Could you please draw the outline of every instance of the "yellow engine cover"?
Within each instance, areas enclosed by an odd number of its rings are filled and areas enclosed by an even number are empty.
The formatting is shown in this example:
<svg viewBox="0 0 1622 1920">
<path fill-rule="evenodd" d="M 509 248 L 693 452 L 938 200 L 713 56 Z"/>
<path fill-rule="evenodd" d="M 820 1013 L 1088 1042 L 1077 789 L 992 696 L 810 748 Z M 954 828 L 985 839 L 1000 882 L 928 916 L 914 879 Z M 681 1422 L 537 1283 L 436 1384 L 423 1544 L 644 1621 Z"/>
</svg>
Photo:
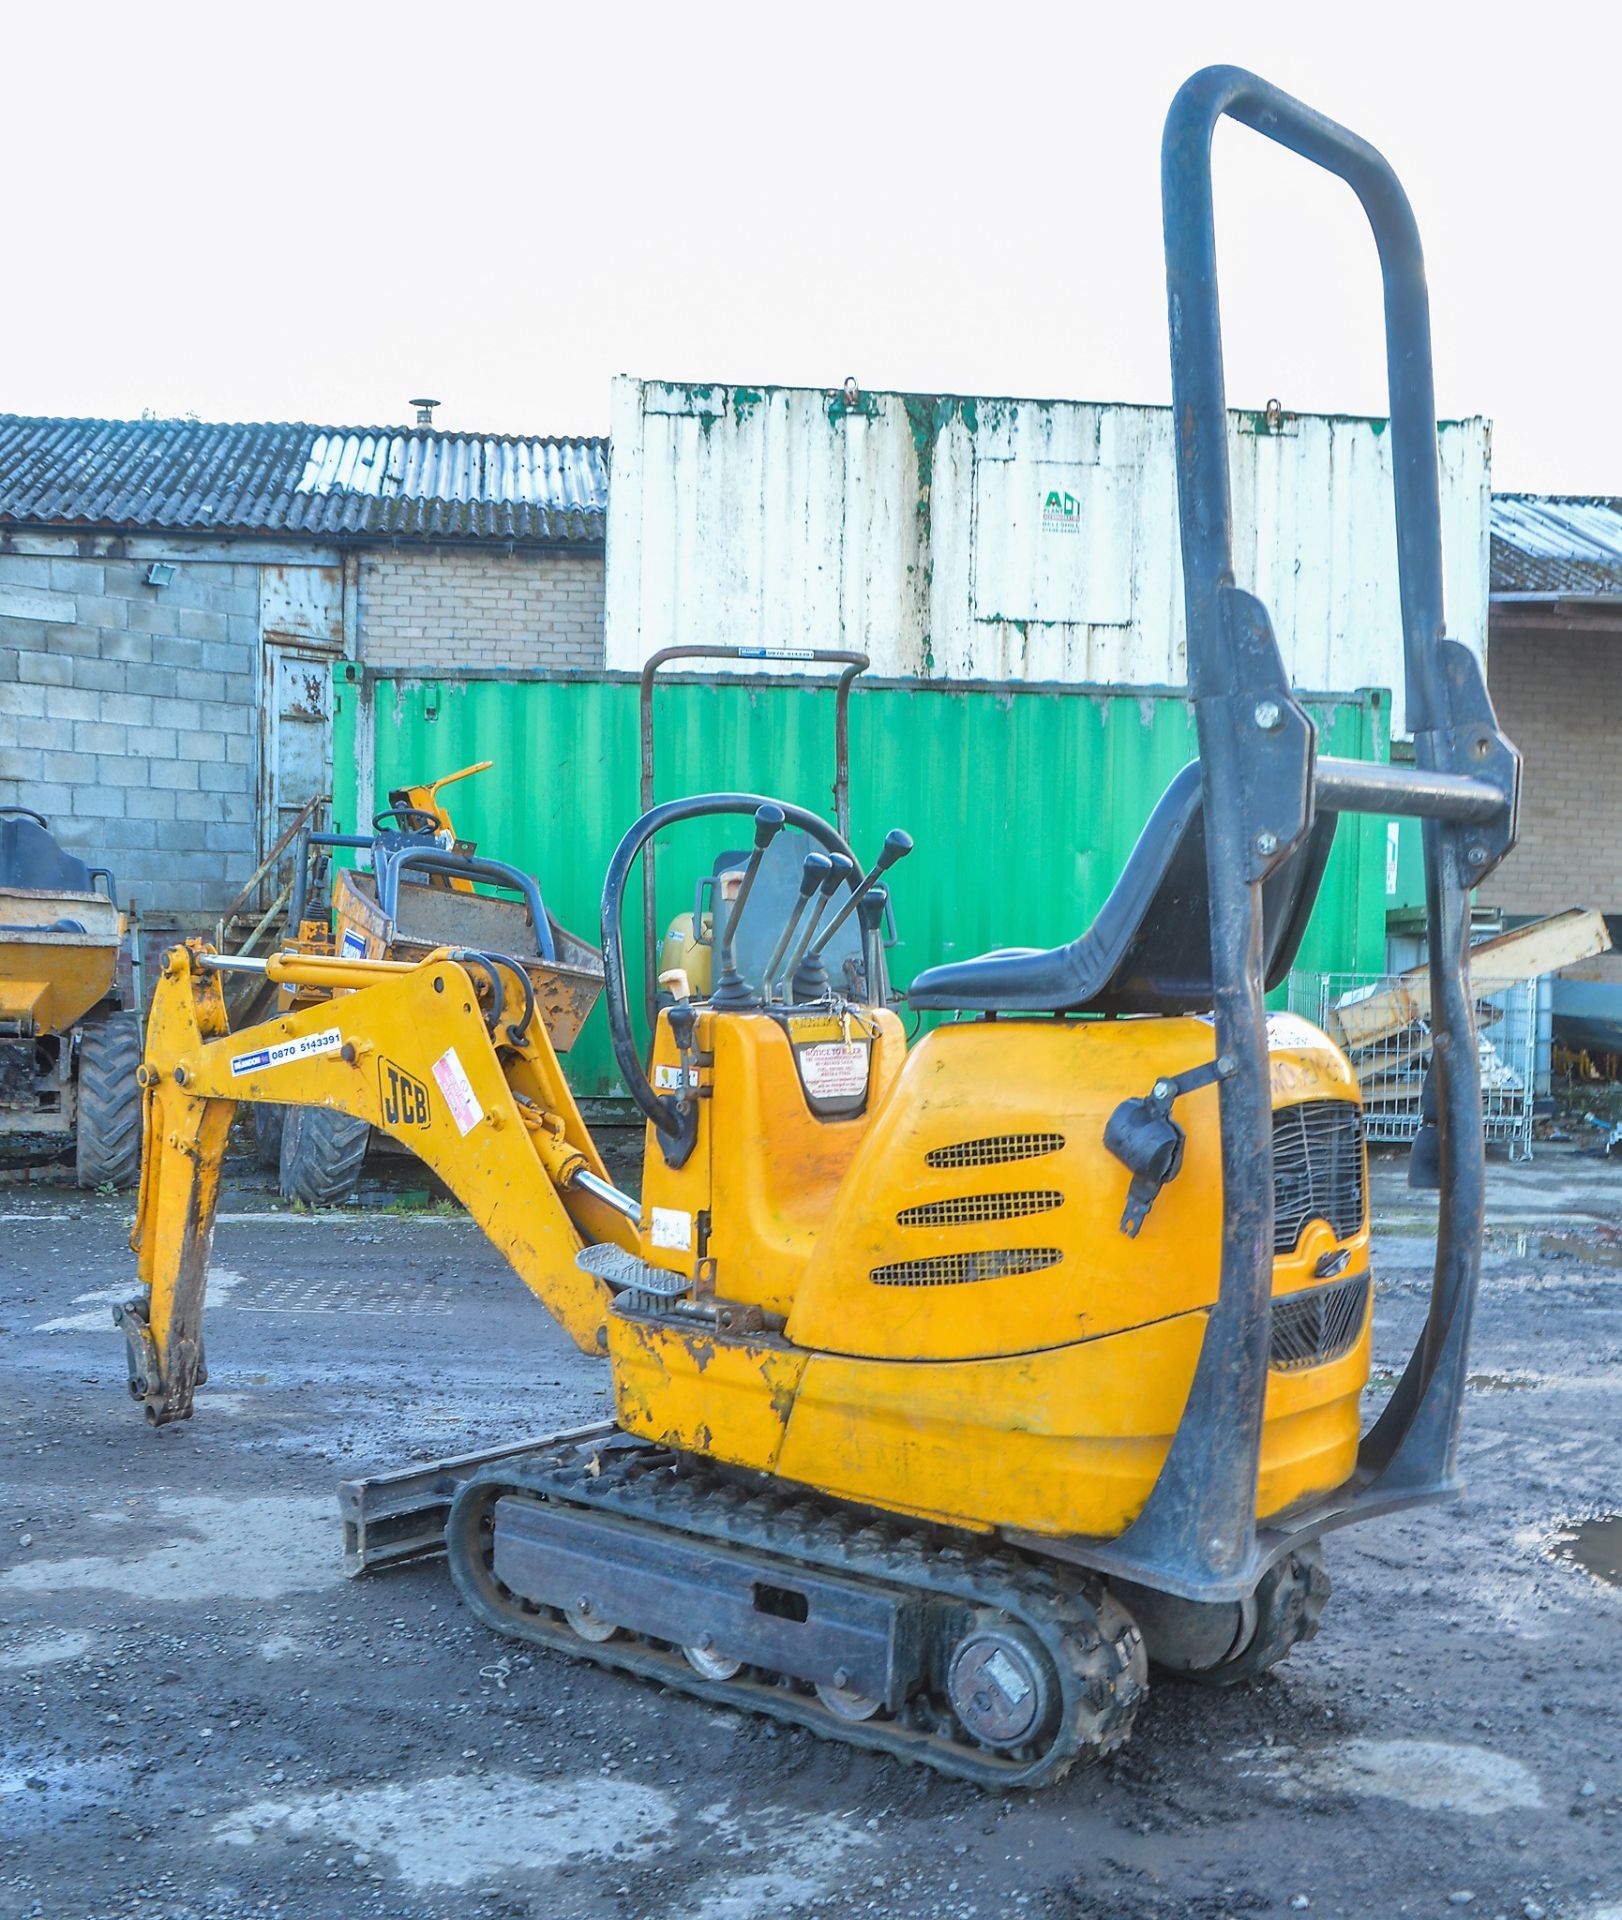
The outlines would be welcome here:
<svg viewBox="0 0 1622 1920">
<path fill-rule="evenodd" d="M 1174 1115 L 1188 1135 L 1182 1172 L 1162 1190 L 1135 1240 L 1119 1230 L 1129 1175 L 1103 1147 L 1104 1125 L 1118 1103 L 1212 1057 L 1212 1026 L 1199 1019 L 968 1022 L 936 1030 L 909 1055 L 823 1205 L 782 1332 L 732 1340 L 653 1314 L 615 1312 L 608 1323 L 620 1422 L 630 1430 L 856 1500 L 967 1526 L 1103 1536 L 1120 1531 L 1143 1506 L 1182 1412 L 1218 1280 L 1222 1221 L 1216 1088 L 1179 1099 Z M 1354 1467 L 1370 1342 L 1367 1298 L 1354 1326 L 1323 1362 L 1270 1371 L 1257 1511 L 1265 1516 L 1344 1483 Z M 1276 1296 L 1318 1286 L 1320 1265 L 1351 1285 L 1368 1271 L 1366 1173 L 1355 1123 L 1347 1134 L 1357 1179 L 1330 1221 L 1305 1210 L 1293 1243 L 1274 1258 Z M 1302 1021 L 1278 1015 L 1271 1024 L 1274 1108 L 1358 1101 L 1352 1069 L 1326 1038 Z M 728 1102 L 721 1043 L 709 1120 L 714 1153 L 741 1118 Z M 782 1299 L 791 1287 L 780 1246 L 771 1288 L 717 1287 L 724 1296 Z"/>
</svg>

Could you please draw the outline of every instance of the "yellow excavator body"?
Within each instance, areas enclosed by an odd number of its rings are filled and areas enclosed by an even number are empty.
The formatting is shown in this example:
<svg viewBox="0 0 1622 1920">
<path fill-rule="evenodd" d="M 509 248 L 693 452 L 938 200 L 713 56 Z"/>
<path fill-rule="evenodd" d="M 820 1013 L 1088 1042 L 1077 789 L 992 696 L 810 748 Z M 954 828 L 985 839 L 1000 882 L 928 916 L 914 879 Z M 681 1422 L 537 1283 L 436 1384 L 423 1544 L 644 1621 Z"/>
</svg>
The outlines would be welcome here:
<svg viewBox="0 0 1622 1920">
<path fill-rule="evenodd" d="M 1118 1232 L 1125 1175 L 1101 1144 L 1109 1113 L 1146 1083 L 1196 1066 L 1211 1053 L 1210 1023 L 1198 1019 L 960 1024 L 937 1029 L 904 1058 L 893 1015 L 872 1016 L 872 1118 L 820 1123 L 808 1110 L 785 1020 L 767 1015 L 716 1016 L 699 1015 L 700 1117 L 693 1155 L 676 1171 L 647 1143 L 642 1259 L 701 1280 L 701 1291 L 759 1312 L 760 1325 L 728 1334 L 622 1308 L 607 1321 L 619 1424 L 629 1432 L 860 1501 L 967 1527 L 1015 1526 L 1037 1534 L 1116 1534 L 1142 1509 L 1179 1421 L 1219 1280 L 1220 1206 L 1214 1085 L 1187 1096 L 1188 1158 L 1133 1240 Z M 1317 1288 L 1326 1267 L 1361 1304 L 1341 1350 L 1321 1364 L 1271 1373 L 1258 1495 L 1262 1518 L 1341 1484 L 1353 1469 L 1369 1363 L 1368 1232 L 1356 1081 L 1344 1055 L 1308 1022 L 1279 1016 L 1271 1061 L 1278 1109 L 1318 1105 L 1359 1144 L 1336 1221 L 1300 1220 L 1299 1238 L 1275 1251 L 1274 1292 L 1280 1299 Z M 663 1022 L 654 1075 L 673 1072 L 674 1050 Z M 801 1046 L 835 1038 L 837 1022 L 807 1022 Z M 702 1262 L 691 1234 L 707 1219 Z"/>
</svg>

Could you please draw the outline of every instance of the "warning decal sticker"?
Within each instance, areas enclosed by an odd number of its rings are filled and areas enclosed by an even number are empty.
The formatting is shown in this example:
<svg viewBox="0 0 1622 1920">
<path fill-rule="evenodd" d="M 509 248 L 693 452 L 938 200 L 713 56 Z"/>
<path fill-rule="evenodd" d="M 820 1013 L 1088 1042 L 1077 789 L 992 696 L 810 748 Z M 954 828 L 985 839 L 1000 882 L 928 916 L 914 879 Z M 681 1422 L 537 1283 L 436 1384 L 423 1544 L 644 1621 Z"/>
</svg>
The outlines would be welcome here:
<svg viewBox="0 0 1622 1920">
<path fill-rule="evenodd" d="M 455 1049 L 451 1047 L 434 1062 L 431 1070 L 461 1135 L 465 1137 L 485 1116 Z"/>
<path fill-rule="evenodd" d="M 692 1250 L 692 1216 L 685 1211 L 654 1206 L 651 1210 L 650 1237 L 652 1245 L 662 1249 L 687 1252 Z"/>
<path fill-rule="evenodd" d="M 798 1062 L 807 1092 L 815 1098 L 834 1099 L 861 1097 L 867 1090 L 869 1066 L 869 1048 L 865 1042 L 845 1043 L 829 1042 L 798 1049 Z"/>
<path fill-rule="evenodd" d="M 337 1028 L 233 1056 L 231 1060 L 231 1070 L 233 1077 L 287 1064 L 302 1059 L 338 1051 L 342 1044 L 342 1034 Z"/>
</svg>

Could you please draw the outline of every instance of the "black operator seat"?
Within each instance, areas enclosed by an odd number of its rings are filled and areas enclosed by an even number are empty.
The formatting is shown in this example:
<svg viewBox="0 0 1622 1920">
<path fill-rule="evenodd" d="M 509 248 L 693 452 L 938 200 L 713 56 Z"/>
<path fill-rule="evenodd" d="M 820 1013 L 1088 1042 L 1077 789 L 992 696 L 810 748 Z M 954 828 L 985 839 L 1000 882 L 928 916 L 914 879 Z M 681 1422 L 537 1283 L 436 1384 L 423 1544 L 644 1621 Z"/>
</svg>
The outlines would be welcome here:
<svg viewBox="0 0 1622 1920">
<path fill-rule="evenodd" d="M 1195 761 L 1177 773 L 1151 815 L 1117 881 L 1090 928 L 1071 944 L 1051 949 L 1000 949 L 966 961 L 935 966 L 916 976 L 908 992 L 909 1005 L 920 1010 L 1032 1013 L 1172 1014 L 1209 1011 L 1213 1002 L 1210 951 L 1210 908 L 1200 767 Z M 1264 882 L 1264 974 L 1269 991 L 1285 978 L 1300 945 L 1327 863 L 1339 815 L 1320 810 L 1306 839 Z"/>
<path fill-rule="evenodd" d="M 48 892 L 92 892 L 90 871 L 85 864 L 62 850 L 48 831 L 29 818 L 0 816 L 0 886 Z"/>
</svg>

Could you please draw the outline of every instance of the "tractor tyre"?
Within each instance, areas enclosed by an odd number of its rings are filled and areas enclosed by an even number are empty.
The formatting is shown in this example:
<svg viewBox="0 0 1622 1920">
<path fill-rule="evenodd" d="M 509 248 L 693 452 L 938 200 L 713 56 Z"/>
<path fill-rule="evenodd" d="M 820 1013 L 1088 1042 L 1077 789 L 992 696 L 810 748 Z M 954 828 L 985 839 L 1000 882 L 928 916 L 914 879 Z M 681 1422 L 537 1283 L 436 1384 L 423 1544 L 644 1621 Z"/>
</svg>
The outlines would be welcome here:
<svg viewBox="0 0 1622 1920">
<path fill-rule="evenodd" d="M 326 1207 L 339 1206 L 350 1200 L 357 1189 L 371 1131 L 365 1120 L 326 1108 L 290 1107 L 285 1110 L 281 1138 L 279 1185 L 283 1197 L 311 1206 Z"/>
<path fill-rule="evenodd" d="M 284 1105 L 273 1103 L 255 1103 L 252 1108 L 253 1152 L 254 1165 L 263 1173 L 279 1175 L 285 1121 L 288 1110 Z"/>
<path fill-rule="evenodd" d="M 139 1179 L 142 1136 L 142 1092 L 136 1077 L 144 1053 L 140 1015 L 133 1010 L 116 1012 L 80 1026 L 78 1037 L 76 1151 L 76 1182 L 82 1188 L 112 1187 L 123 1189 L 133 1187 Z"/>
</svg>

